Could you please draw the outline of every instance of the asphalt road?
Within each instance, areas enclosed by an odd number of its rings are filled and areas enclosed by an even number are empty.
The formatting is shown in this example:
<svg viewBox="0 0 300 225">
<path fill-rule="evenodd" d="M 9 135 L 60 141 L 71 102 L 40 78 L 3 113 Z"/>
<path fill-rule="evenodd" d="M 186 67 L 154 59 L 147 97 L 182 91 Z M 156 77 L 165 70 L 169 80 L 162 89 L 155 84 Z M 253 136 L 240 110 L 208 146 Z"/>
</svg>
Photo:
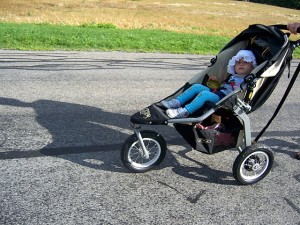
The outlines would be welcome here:
<svg viewBox="0 0 300 225">
<path fill-rule="evenodd" d="M 238 152 L 231 150 L 212 155 L 206 155 L 191 149 L 177 133 L 172 126 L 149 126 L 144 129 L 152 129 L 161 133 L 167 141 L 168 151 L 166 158 L 158 169 L 142 174 L 132 174 L 125 169 L 120 160 L 120 149 L 123 142 L 132 132 L 129 126 L 129 115 L 167 96 L 175 91 L 200 70 L 207 67 L 211 56 L 109 52 L 29 52 L 0 50 L 0 77 L 1 83 L 0 96 L 0 224 L 173 224 L 295 224 L 300 225 L 300 161 L 294 159 L 294 154 L 300 150 L 300 125 L 299 121 L 300 103 L 299 93 L 300 89 L 298 78 L 291 93 L 279 114 L 260 141 L 271 146 L 275 155 L 275 162 L 271 173 L 259 183 L 246 186 L 239 185 L 232 176 L 232 166 Z M 253 137 L 259 132 L 271 116 L 289 81 L 286 71 L 278 86 L 264 106 L 250 115 Z M 295 60 L 292 64 L 293 71 L 299 61 Z"/>
</svg>

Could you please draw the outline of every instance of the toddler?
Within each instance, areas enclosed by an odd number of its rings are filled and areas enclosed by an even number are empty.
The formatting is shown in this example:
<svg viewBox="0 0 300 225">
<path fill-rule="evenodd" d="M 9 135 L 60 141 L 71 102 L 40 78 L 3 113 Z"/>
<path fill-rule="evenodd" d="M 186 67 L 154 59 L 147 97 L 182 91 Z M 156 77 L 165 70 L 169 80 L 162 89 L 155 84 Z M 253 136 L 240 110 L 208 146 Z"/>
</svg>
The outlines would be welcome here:
<svg viewBox="0 0 300 225">
<path fill-rule="evenodd" d="M 255 57 L 252 51 L 246 50 L 240 50 L 229 62 L 227 68 L 227 72 L 232 75 L 225 81 L 216 92 L 208 87 L 201 84 L 194 84 L 176 98 L 168 101 L 164 100 L 161 102 L 164 107 L 167 108 L 166 113 L 170 118 L 180 118 L 187 117 L 195 112 L 203 106 L 205 102 L 217 103 L 221 99 L 233 91 L 240 86 L 243 81 L 245 76 L 250 74 L 253 69 L 257 66 Z M 192 99 L 194 100 L 190 103 L 186 105 L 184 104 Z"/>
</svg>

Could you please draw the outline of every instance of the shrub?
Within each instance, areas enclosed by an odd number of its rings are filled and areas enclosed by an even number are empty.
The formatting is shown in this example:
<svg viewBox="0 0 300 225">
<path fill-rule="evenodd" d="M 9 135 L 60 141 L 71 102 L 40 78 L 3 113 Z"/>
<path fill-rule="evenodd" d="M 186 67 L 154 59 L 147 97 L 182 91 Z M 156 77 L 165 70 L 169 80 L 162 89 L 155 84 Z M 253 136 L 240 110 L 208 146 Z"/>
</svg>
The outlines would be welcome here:
<svg viewBox="0 0 300 225">
<path fill-rule="evenodd" d="M 291 0 L 287 1 L 287 0 L 286 1 L 280 0 L 250 0 L 250 2 L 265 4 L 278 6 L 288 8 L 296 9 L 300 9 L 300 0 Z"/>
</svg>

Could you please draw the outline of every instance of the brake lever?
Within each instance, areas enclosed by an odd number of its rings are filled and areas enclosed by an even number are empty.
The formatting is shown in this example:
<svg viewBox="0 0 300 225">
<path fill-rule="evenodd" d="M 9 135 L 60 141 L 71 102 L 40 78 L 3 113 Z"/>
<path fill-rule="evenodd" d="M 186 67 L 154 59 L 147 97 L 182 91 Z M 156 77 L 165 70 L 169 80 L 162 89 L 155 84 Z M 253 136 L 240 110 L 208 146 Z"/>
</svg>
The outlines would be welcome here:
<svg viewBox="0 0 300 225">
<path fill-rule="evenodd" d="M 251 74 L 247 75 L 244 79 L 244 81 L 240 86 L 242 90 L 246 90 L 246 92 L 244 98 L 244 102 L 248 104 L 250 101 L 251 100 L 254 89 L 256 86 L 256 82 L 257 76 L 253 74 Z M 245 88 L 242 86 L 245 85 Z"/>
<path fill-rule="evenodd" d="M 241 85 L 241 89 L 242 89 L 242 85 L 246 84 L 251 87 L 254 88 L 256 86 L 256 82 L 255 81 L 257 77 L 253 74 L 251 74 L 247 75 L 244 79 L 244 81 Z"/>
</svg>

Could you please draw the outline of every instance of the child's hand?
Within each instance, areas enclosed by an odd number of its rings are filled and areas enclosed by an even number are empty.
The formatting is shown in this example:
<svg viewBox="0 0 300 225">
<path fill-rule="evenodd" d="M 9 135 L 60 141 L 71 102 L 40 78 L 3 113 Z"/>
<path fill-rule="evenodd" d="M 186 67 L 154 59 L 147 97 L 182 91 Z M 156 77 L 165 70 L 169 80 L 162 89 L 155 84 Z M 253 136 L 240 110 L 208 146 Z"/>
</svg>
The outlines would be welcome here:
<svg viewBox="0 0 300 225">
<path fill-rule="evenodd" d="M 214 76 L 211 76 L 208 80 L 206 84 L 207 86 L 208 87 L 212 89 L 217 89 L 221 86 L 221 82 Z"/>
</svg>

